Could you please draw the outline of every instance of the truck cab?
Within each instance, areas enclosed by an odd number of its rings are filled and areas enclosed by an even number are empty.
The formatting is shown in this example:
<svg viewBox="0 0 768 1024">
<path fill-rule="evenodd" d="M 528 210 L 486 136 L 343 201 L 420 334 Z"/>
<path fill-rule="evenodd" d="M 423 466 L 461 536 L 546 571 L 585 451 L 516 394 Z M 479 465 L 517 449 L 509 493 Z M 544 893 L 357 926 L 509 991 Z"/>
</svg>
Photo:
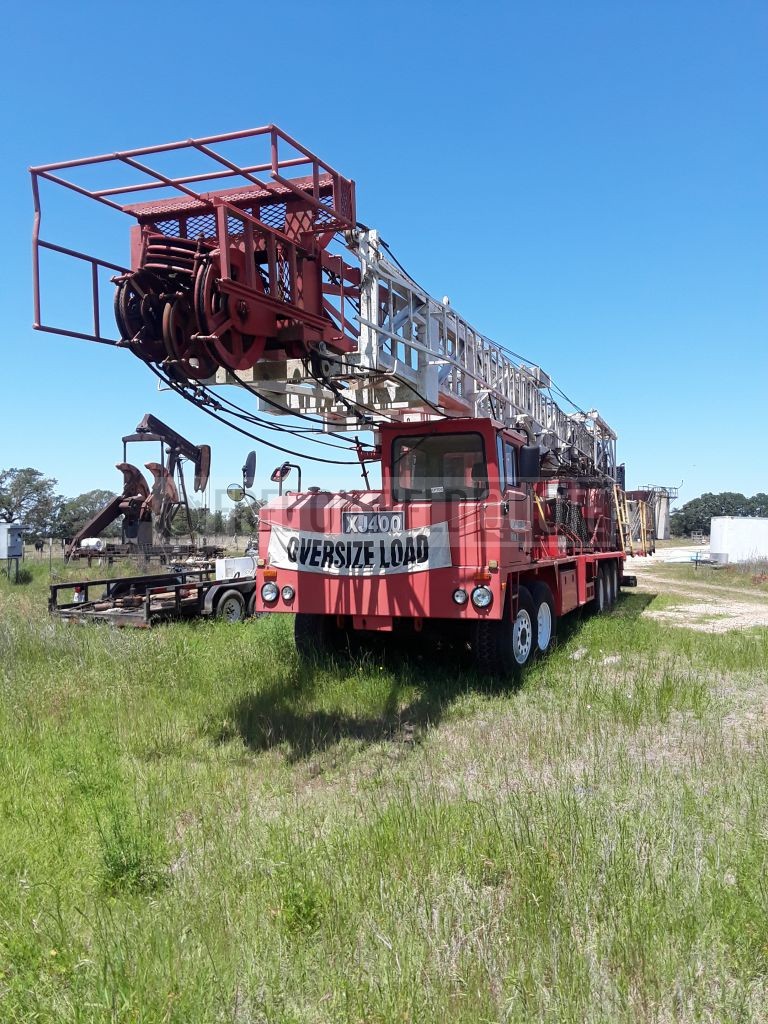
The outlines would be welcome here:
<svg viewBox="0 0 768 1024">
<path fill-rule="evenodd" d="M 458 418 L 435 423 L 389 424 L 381 427 L 382 489 L 335 493 L 328 492 L 287 494 L 269 502 L 261 511 L 258 611 L 297 613 L 300 634 L 311 616 L 313 629 L 326 635 L 337 631 L 419 633 L 426 626 L 469 636 L 477 623 L 502 619 L 506 604 L 510 570 L 530 564 L 532 548 L 531 495 L 518 479 L 519 451 L 526 437 L 487 419 Z"/>
</svg>

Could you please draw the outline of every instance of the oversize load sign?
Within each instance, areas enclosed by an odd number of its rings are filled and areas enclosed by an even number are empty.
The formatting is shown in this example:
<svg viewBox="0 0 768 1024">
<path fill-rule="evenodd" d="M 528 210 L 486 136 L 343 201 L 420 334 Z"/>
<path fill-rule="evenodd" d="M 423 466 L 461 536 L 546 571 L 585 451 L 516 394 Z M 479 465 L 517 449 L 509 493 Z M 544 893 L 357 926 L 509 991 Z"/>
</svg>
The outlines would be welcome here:
<svg viewBox="0 0 768 1024">
<path fill-rule="evenodd" d="M 396 536 L 335 534 L 300 532 L 281 526 L 272 526 L 268 550 L 268 562 L 272 567 L 341 576 L 374 576 L 416 572 L 448 567 L 452 564 L 447 523 L 443 522 L 427 527 L 405 531 Z"/>
</svg>

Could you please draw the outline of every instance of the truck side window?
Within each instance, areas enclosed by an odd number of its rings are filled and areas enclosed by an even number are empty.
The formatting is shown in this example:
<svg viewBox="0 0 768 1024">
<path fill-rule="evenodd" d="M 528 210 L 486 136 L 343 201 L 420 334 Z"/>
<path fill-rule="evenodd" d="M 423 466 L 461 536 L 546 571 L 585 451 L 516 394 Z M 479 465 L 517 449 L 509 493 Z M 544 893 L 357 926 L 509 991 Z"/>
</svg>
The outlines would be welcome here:
<svg viewBox="0 0 768 1024">
<path fill-rule="evenodd" d="M 517 484 L 517 468 L 516 449 L 510 442 L 504 442 L 504 475 L 506 487 L 515 487 Z"/>
</svg>

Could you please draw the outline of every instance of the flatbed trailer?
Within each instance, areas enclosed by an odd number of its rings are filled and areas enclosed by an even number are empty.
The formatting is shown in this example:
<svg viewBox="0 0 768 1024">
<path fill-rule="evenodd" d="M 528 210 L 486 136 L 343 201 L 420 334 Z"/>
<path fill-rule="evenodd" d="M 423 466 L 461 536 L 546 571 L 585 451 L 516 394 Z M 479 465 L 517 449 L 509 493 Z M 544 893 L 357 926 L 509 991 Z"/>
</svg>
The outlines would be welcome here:
<svg viewBox="0 0 768 1024">
<path fill-rule="evenodd" d="M 51 585 L 48 604 L 49 612 L 68 622 L 101 622 L 120 627 L 148 628 L 166 621 L 215 617 L 237 622 L 254 614 L 255 578 L 243 576 L 226 579 L 216 579 L 212 570 L 198 569 L 159 574 L 141 575 L 111 579 L 83 580 Z"/>
</svg>

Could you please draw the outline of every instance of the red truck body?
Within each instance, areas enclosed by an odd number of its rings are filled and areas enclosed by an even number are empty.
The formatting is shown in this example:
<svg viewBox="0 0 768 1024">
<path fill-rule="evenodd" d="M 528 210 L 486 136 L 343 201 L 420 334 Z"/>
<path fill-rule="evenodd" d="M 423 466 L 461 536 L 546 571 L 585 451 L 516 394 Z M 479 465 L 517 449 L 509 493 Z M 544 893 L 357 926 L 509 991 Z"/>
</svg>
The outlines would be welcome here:
<svg viewBox="0 0 768 1024">
<path fill-rule="evenodd" d="M 549 590 L 552 634 L 558 617 L 592 601 L 608 607 L 618 593 L 625 557 L 618 540 L 613 482 L 537 475 L 534 479 L 521 480 L 520 467 L 527 441 L 525 435 L 490 419 L 461 418 L 436 422 L 384 425 L 381 429 L 382 489 L 335 493 L 320 491 L 286 494 L 269 502 L 261 511 L 256 608 L 264 612 L 290 612 L 320 619 L 324 638 L 331 631 L 419 633 L 426 627 L 476 644 L 479 624 L 514 623 L 520 610 L 520 595 Z M 487 590 L 481 604 L 474 599 L 477 589 Z"/>
</svg>

